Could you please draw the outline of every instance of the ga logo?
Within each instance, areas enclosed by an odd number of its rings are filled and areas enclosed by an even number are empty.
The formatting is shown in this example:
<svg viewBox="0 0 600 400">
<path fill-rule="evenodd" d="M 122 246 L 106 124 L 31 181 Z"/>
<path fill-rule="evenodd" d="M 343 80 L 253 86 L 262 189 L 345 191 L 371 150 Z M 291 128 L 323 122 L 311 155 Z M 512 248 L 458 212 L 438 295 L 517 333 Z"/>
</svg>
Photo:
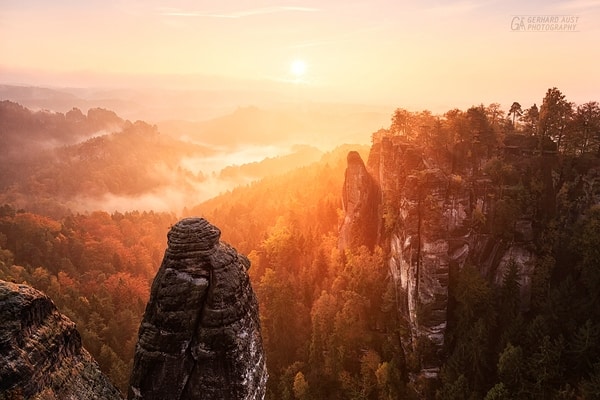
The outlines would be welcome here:
<svg viewBox="0 0 600 400">
<path fill-rule="evenodd" d="M 518 31 L 525 30 L 525 18 L 521 16 L 515 16 L 512 18 L 511 25 L 511 30 Z"/>
</svg>

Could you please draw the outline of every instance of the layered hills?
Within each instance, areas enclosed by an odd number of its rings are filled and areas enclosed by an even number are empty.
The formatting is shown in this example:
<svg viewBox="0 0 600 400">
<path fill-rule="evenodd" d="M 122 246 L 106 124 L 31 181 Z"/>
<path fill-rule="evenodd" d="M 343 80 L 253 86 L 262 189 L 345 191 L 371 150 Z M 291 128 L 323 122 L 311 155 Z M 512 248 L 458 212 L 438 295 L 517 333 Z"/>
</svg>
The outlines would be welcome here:
<svg viewBox="0 0 600 400">
<path fill-rule="evenodd" d="M 157 127 L 141 121 L 133 122 L 124 120 L 111 111 L 99 108 L 91 109 L 85 114 L 76 107 L 65 113 L 45 111 L 33 111 L 11 101 L 1 101 L 0 106 L 0 140 L 3 150 L 0 156 L 0 201 L 43 214 L 60 217 L 73 212 L 90 211 L 101 208 L 112 210 L 145 209 L 180 212 L 185 205 L 194 204 L 215 194 L 266 176 L 282 173 L 318 160 L 322 153 L 315 147 L 306 145 L 276 148 L 257 148 L 256 154 L 242 150 L 223 149 L 216 139 L 203 145 L 176 138 L 181 132 L 170 134 L 159 131 Z M 237 155 L 234 159 L 224 156 L 224 151 L 235 151 Z"/>
</svg>

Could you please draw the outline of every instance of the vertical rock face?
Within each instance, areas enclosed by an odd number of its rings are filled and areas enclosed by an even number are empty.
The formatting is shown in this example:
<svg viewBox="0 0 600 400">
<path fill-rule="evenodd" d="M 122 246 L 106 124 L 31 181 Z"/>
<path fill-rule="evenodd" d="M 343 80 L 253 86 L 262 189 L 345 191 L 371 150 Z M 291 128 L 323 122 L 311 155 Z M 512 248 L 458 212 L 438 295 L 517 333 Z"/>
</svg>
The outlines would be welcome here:
<svg viewBox="0 0 600 400">
<path fill-rule="evenodd" d="M 44 294 L 28 286 L 0 281 L 0 398 L 53 399 L 88 399 L 103 400 L 122 399 L 119 392 L 100 371 L 97 364 L 82 346 L 80 336 L 73 322 L 59 312 L 52 301 Z"/>
<path fill-rule="evenodd" d="M 378 224 L 379 226 L 378 207 L 380 202 L 378 186 L 368 172 L 360 155 L 355 151 L 350 151 L 347 157 L 347 168 L 345 174 L 345 179 L 343 189 L 343 206 L 345 213 L 345 218 L 339 232 L 339 247 L 343 249 L 346 248 L 353 248 L 365 245 L 371 249 L 378 242 Z"/>
<path fill-rule="evenodd" d="M 512 262 L 518 265 L 522 307 L 525 311 L 529 305 L 531 281 L 537 256 L 531 251 L 532 231 L 531 220 L 523 216 L 517 221 L 515 239 L 509 243 L 488 234 L 477 234 L 472 227 L 474 210 L 489 219 L 494 206 L 495 190 L 488 178 L 481 173 L 481 166 L 466 162 L 456 170 L 452 160 L 444 157 L 433 157 L 423 149 L 399 137 L 378 133 L 374 137 L 366 169 L 358 156 L 349 154 L 343 195 L 346 215 L 340 233 L 340 248 L 379 244 L 387 254 L 389 272 L 395 283 L 398 311 L 402 319 L 408 322 L 408 331 L 402 338 L 404 350 L 417 351 L 418 346 L 425 344 L 431 351 L 420 359 L 421 377 L 436 377 L 441 363 L 439 356 L 444 345 L 447 323 L 448 297 L 451 271 L 457 271 L 467 263 L 474 265 L 491 284 L 500 285 Z"/>
<path fill-rule="evenodd" d="M 409 332 L 402 339 L 404 348 L 415 350 L 420 343 L 429 343 L 434 349 L 441 350 L 444 343 L 447 319 L 449 272 L 453 257 L 454 241 L 465 233 L 457 229 L 466 217 L 465 210 L 469 197 L 460 185 L 454 185 L 451 177 L 424 160 L 421 154 L 413 147 L 404 143 L 387 140 L 381 143 L 381 154 L 371 154 L 370 162 L 376 164 L 371 168 L 379 170 L 379 181 L 383 192 L 384 209 L 389 210 L 384 217 L 387 230 L 384 236 L 387 243 L 382 244 L 388 251 L 388 267 L 397 287 L 399 311 L 409 323 Z M 436 376 L 440 361 L 433 352 L 429 352 L 429 357 L 422 357 L 420 366 L 425 377 Z"/>
<path fill-rule="evenodd" d="M 221 231 L 202 218 L 186 218 L 174 225 L 168 234 L 168 246 L 162 264 L 152 285 L 151 296 L 140 328 L 129 391 L 129 399 L 213 399 L 228 400 L 265 398 L 267 374 L 262 345 L 257 301 L 248 277 L 249 260 L 230 246 L 219 241 Z"/>
</svg>

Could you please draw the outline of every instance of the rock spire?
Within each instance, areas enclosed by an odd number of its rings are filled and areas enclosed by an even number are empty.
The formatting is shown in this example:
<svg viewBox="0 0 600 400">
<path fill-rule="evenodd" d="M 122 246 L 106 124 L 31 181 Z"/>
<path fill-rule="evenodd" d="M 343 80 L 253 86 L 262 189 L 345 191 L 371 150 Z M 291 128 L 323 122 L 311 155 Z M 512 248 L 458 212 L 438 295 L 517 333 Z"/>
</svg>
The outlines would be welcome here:
<svg viewBox="0 0 600 400">
<path fill-rule="evenodd" d="M 186 218 L 174 225 L 168 234 L 168 247 L 151 289 L 151 296 L 140 329 L 129 390 L 129 399 L 216 399 L 222 400 L 263 399 L 265 394 L 267 374 L 263 352 L 257 301 L 248 277 L 249 260 L 227 244 L 220 241 L 220 230 L 202 218 Z"/>
<path fill-rule="evenodd" d="M 367 170 L 359 153 L 355 151 L 350 151 L 347 156 L 347 165 L 342 194 L 342 198 L 345 217 L 340 229 L 338 247 L 341 249 L 354 248 L 364 245 L 372 249 L 379 241 L 379 216 L 380 192 L 377 184 Z"/>
</svg>

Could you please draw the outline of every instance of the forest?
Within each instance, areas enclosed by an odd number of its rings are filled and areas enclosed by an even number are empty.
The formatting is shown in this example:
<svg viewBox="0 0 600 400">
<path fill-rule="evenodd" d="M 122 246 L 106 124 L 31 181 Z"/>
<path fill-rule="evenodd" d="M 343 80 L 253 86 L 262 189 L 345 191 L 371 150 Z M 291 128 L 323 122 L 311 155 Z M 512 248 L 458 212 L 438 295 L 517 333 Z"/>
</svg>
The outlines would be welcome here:
<svg viewBox="0 0 600 400">
<path fill-rule="evenodd" d="M 469 230 L 490 234 L 497 241 L 515 241 L 517 221 L 524 215 L 533 221 L 532 251 L 537 255 L 529 305 L 520 304 L 518 270 L 512 267 L 499 284 L 486 279 L 473 264 L 451 272 L 446 338 L 442 354 L 430 354 L 432 348 L 423 342 L 411 353 L 402 348 L 400 338 L 408 327 L 398 311 L 393 282 L 387 267 L 388 245 L 339 250 L 338 231 L 343 215 L 341 196 L 347 152 L 355 149 L 366 161 L 370 147 L 342 145 L 309 165 L 247 184 L 180 211 L 167 213 L 148 210 L 71 212 L 64 215 L 36 213 L 7 202 L 0 207 L 0 279 L 28 283 L 50 295 L 61 311 L 76 322 L 85 345 L 114 383 L 125 393 L 132 364 L 133 350 L 154 274 L 159 267 L 166 244 L 166 231 L 180 216 L 202 215 L 224 232 L 222 238 L 251 259 L 250 277 L 258 298 L 269 375 L 267 399 L 333 399 L 595 399 L 600 392 L 600 105 L 594 101 L 579 105 L 569 102 L 558 88 L 550 88 L 540 104 L 524 108 L 515 101 L 508 111 L 495 104 L 474 106 L 466 110 L 453 109 L 439 116 L 428 111 L 412 112 L 399 108 L 392 116 L 389 128 L 375 134 L 399 137 L 421 149 L 423 153 L 446 160 L 456 182 L 467 169 L 477 169 L 497 189 L 493 216 L 474 208 L 470 216 Z M 46 186 L 29 187 L 27 196 L 45 198 L 60 181 L 60 170 L 45 175 Z M 417 373 L 424 359 L 433 357 L 442 360 L 438 379 L 425 379 Z M 384 228 L 399 223 L 400 213 L 386 212 Z"/>
</svg>

